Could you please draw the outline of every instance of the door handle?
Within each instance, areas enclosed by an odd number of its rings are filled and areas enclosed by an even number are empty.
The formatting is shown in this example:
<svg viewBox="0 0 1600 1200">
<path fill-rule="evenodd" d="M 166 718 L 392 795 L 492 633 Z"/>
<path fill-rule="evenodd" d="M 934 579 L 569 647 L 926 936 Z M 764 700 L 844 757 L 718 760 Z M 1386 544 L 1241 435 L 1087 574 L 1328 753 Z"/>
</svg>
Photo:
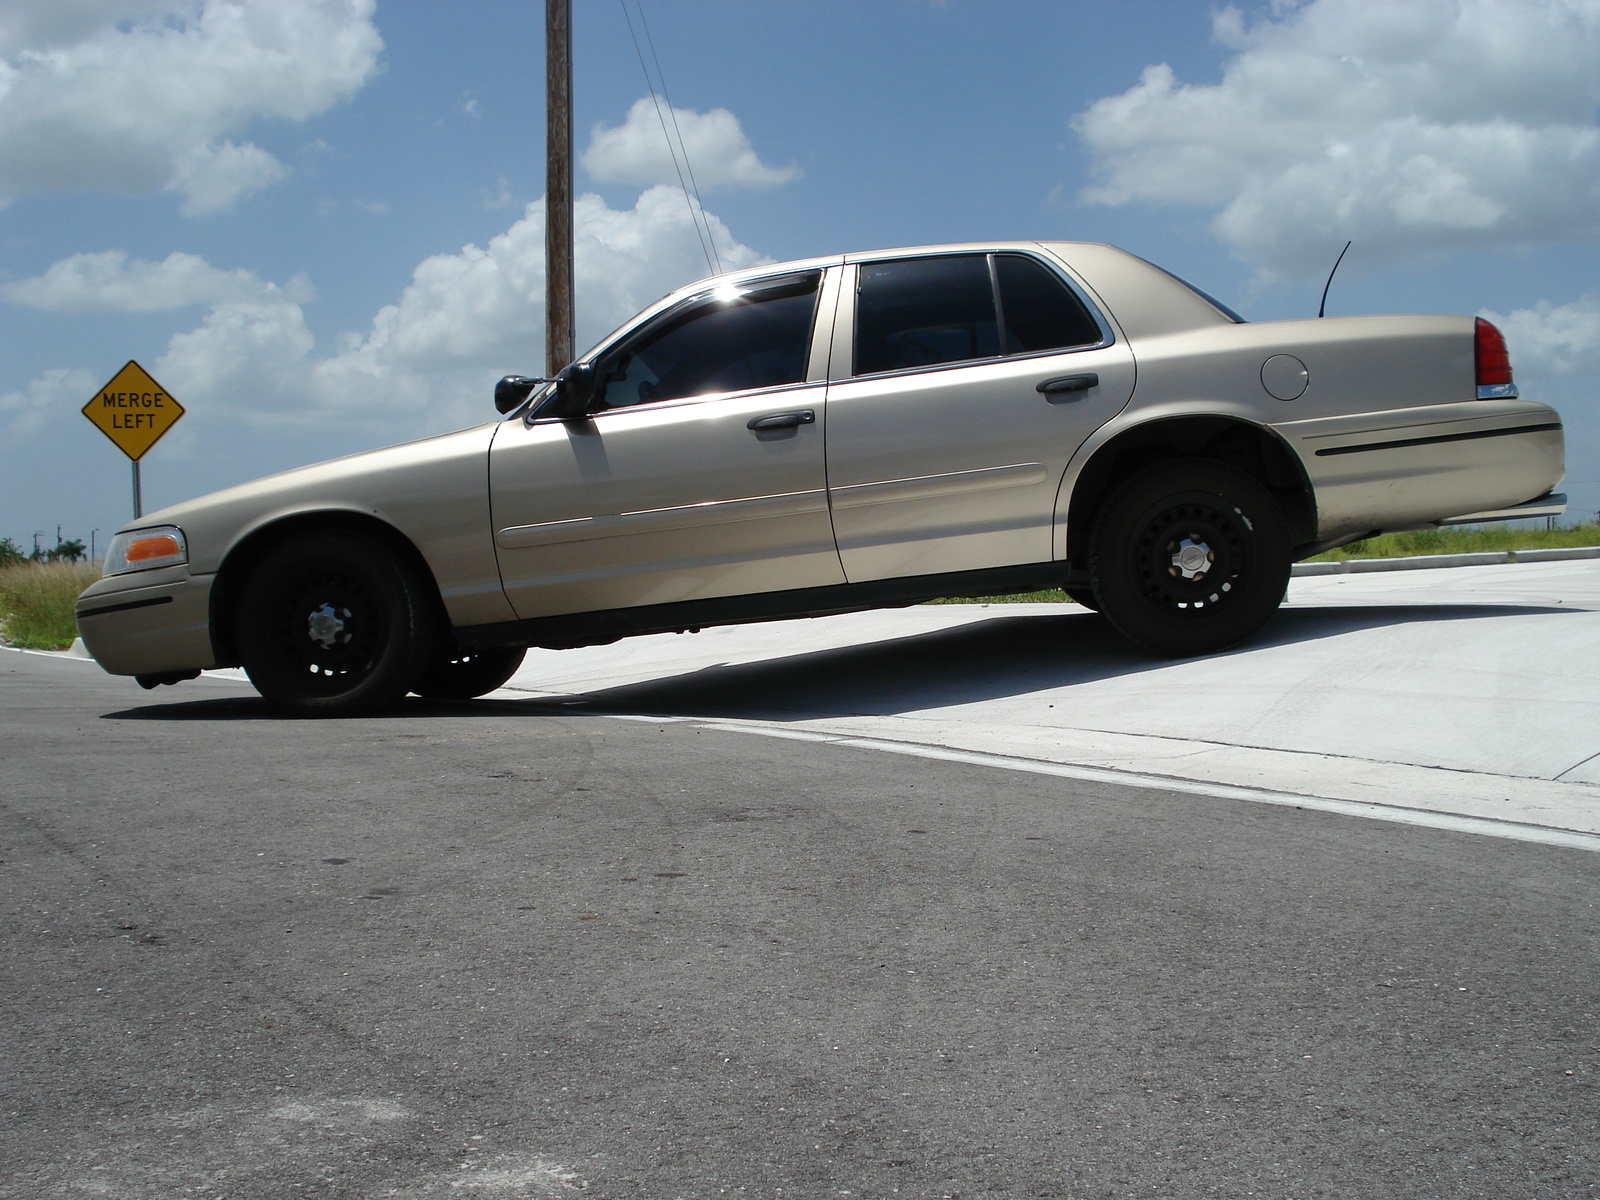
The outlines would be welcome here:
<svg viewBox="0 0 1600 1200">
<path fill-rule="evenodd" d="M 1052 378 L 1041 382 L 1036 386 L 1036 391 L 1047 396 L 1086 391 L 1100 385 L 1097 373 L 1084 373 Z"/>
<path fill-rule="evenodd" d="M 748 429 L 756 432 L 797 427 L 815 422 L 815 410 L 802 410 L 753 418 L 746 423 Z"/>
</svg>

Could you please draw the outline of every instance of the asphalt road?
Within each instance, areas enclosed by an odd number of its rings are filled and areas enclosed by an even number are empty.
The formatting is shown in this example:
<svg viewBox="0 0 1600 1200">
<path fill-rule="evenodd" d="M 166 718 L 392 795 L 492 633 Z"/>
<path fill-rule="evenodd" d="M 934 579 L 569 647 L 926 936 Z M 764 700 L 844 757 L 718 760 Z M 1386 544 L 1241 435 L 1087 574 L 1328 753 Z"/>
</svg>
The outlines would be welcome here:
<svg viewBox="0 0 1600 1200">
<path fill-rule="evenodd" d="M 408 705 L 394 718 L 311 723 L 275 719 L 242 684 L 210 678 L 148 695 L 86 663 L 0 651 L 0 969 L 5 1053 L 0 1062 L 0 1197 L 203 1197 L 882 1197 L 1575 1197 L 1599 1192 L 1596 853 L 1201 796 L 1035 775 L 523 701 Z"/>
</svg>

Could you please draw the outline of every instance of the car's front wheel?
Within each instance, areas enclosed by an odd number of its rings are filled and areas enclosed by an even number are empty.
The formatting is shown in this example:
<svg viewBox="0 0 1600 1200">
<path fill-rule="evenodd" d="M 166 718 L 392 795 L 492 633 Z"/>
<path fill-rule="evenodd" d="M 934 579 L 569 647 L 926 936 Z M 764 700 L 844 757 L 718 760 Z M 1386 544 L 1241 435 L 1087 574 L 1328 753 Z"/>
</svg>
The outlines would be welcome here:
<svg viewBox="0 0 1600 1200">
<path fill-rule="evenodd" d="M 507 682 L 521 665 L 526 653 L 523 647 L 498 647 L 477 651 L 444 651 L 436 654 L 411 690 L 419 696 L 434 699 L 472 699 L 497 689 Z"/>
<path fill-rule="evenodd" d="M 267 552 L 248 575 L 238 611 L 238 643 L 243 667 L 257 690 L 271 703 L 298 716 L 351 716 L 392 706 L 411 689 L 427 665 L 432 640 L 431 615 L 425 592 L 414 571 L 377 542 L 352 533 L 315 534 L 285 542 Z"/>
<path fill-rule="evenodd" d="M 1128 638 L 1160 654 L 1181 656 L 1209 653 L 1229 647 L 1261 629 L 1283 599 L 1291 569 L 1288 529 L 1278 504 L 1260 483 L 1240 470 L 1210 460 L 1190 459 L 1157 464 L 1130 478 L 1107 499 L 1092 531 L 1089 567 L 1091 584 L 1102 613 Z"/>
</svg>

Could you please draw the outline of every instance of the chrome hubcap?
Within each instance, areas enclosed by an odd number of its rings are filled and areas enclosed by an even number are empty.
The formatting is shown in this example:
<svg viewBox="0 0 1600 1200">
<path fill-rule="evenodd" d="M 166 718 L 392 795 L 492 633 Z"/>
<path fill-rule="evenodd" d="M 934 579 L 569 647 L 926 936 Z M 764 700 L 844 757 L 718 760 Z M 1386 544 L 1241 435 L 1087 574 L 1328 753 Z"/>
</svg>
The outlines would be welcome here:
<svg viewBox="0 0 1600 1200">
<path fill-rule="evenodd" d="M 1205 541 L 1186 536 L 1172 547 L 1170 573 L 1190 581 L 1200 579 L 1206 574 L 1215 560 L 1215 554 Z"/>
<path fill-rule="evenodd" d="M 331 604 L 325 603 L 309 614 L 307 630 L 311 640 L 326 649 L 349 640 L 349 635 L 345 633 L 346 623 L 352 614 L 348 608 L 336 610 Z"/>
</svg>

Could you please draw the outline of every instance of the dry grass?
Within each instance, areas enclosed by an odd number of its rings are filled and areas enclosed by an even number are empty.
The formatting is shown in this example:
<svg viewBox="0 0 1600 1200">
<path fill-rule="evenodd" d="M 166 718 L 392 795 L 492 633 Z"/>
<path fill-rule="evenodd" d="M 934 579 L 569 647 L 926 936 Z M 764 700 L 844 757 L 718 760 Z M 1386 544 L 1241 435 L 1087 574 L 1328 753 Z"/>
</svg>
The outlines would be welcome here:
<svg viewBox="0 0 1600 1200">
<path fill-rule="evenodd" d="M 33 649 L 63 649 L 70 645 L 77 633 L 74 617 L 74 602 L 81 591 L 101 576 L 99 566 L 85 564 L 28 562 L 0 568 L 0 639 L 10 645 Z"/>
</svg>

